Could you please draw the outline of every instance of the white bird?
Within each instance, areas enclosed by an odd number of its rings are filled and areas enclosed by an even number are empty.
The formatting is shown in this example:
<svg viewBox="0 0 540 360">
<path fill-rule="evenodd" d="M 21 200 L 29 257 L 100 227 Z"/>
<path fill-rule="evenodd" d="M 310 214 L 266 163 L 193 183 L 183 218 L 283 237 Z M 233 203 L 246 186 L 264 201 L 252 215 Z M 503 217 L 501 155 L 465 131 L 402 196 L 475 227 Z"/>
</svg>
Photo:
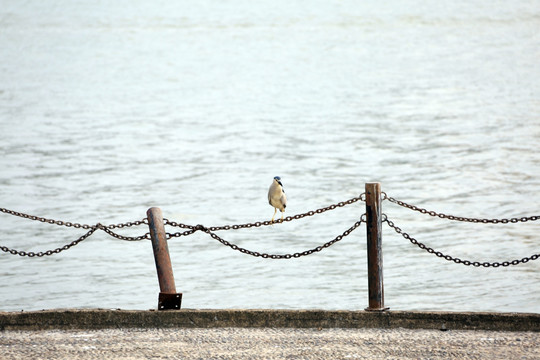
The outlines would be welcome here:
<svg viewBox="0 0 540 360">
<path fill-rule="evenodd" d="M 271 185 L 268 192 L 268 200 L 270 205 L 274 207 L 275 211 L 271 221 L 273 224 L 274 218 L 278 209 L 282 212 L 281 221 L 283 221 L 283 213 L 285 210 L 287 202 L 287 199 L 281 182 L 281 178 L 279 176 L 275 176 Z"/>
</svg>

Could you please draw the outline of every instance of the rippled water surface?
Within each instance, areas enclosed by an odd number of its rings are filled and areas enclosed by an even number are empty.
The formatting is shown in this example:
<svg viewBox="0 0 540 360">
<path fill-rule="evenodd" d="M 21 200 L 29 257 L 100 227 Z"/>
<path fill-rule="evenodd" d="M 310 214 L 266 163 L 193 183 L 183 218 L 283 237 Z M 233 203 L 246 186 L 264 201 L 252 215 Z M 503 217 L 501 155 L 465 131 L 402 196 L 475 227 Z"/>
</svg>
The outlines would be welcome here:
<svg viewBox="0 0 540 360">
<path fill-rule="evenodd" d="M 85 224 L 112 224 L 143 219 L 149 206 L 159 206 L 170 221 L 211 226 L 269 220 L 273 212 L 265 197 L 273 176 L 281 175 L 289 200 L 286 215 L 298 214 L 352 198 L 364 191 L 364 183 L 378 181 L 388 195 L 434 211 L 466 217 L 503 218 L 540 215 L 538 202 L 540 191 L 540 1 L 489 1 L 423 2 L 410 0 L 383 2 L 265 1 L 261 2 L 177 1 L 54 2 L 50 1 L 0 2 L 0 207 L 35 215 Z M 362 309 L 367 306 L 365 225 L 324 251 L 300 259 L 272 260 L 250 257 L 225 247 L 202 232 L 168 241 L 178 290 L 184 294 L 183 308 L 285 308 Z M 150 241 L 124 242 L 99 231 L 78 245 L 58 255 L 29 259 L 0 252 L 0 311 L 71 307 L 142 309 L 155 308 L 159 291 Z M 540 312 L 540 260 L 506 268 L 475 268 L 451 263 L 419 249 L 384 225 L 385 304 L 395 309 Z M 470 224 L 443 220 L 407 210 L 385 200 L 382 211 L 404 231 L 438 251 L 472 261 L 507 261 L 539 254 L 539 221 L 513 224 Z M 273 253 L 294 253 L 319 246 L 347 230 L 365 211 L 363 202 L 285 224 L 218 233 L 226 240 L 250 250 Z M 0 245 L 26 251 L 43 251 L 63 246 L 84 234 L 85 230 L 40 223 L 0 213 Z M 148 232 L 146 225 L 116 231 L 133 237 Z M 170 233 L 184 230 L 168 227 Z"/>
</svg>

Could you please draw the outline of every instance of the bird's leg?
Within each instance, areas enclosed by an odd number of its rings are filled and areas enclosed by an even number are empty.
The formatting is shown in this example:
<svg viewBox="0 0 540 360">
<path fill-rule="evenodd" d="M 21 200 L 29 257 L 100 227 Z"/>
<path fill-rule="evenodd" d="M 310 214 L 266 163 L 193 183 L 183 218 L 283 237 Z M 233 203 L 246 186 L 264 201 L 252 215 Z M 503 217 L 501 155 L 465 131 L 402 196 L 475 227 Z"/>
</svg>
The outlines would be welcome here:
<svg viewBox="0 0 540 360">
<path fill-rule="evenodd" d="M 275 213 L 276 215 L 277 209 L 276 207 L 275 210 L 271 220 L 271 223 L 274 223 Z"/>
<path fill-rule="evenodd" d="M 281 212 L 281 222 L 283 222 L 284 218 L 284 212 Z"/>
</svg>

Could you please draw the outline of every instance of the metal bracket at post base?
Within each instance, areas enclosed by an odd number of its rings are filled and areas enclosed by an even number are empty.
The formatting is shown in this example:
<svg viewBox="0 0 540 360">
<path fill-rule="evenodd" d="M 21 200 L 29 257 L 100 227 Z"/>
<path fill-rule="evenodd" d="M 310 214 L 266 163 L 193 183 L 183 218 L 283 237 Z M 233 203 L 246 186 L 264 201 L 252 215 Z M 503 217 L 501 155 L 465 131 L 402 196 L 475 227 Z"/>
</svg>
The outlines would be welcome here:
<svg viewBox="0 0 540 360">
<path fill-rule="evenodd" d="M 183 293 L 161 293 L 160 291 L 158 299 L 158 310 L 178 310 L 181 308 L 182 294 Z"/>
</svg>

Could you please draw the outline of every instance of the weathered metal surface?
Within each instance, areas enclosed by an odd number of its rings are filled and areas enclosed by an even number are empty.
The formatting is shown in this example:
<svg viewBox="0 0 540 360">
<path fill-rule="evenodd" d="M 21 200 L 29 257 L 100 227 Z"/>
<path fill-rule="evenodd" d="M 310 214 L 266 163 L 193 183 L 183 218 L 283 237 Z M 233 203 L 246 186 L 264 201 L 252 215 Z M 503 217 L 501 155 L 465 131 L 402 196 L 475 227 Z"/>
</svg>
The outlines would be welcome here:
<svg viewBox="0 0 540 360">
<path fill-rule="evenodd" d="M 180 309 L 181 307 L 182 294 L 180 293 L 166 294 L 168 293 L 161 293 L 159 294 L 158 303 L 158 309 L 160 310 L 175 309 Z"/>
<path fill-rule="evenodd" d="M 383 311 L 389 309 L 384 307 L 383 265 L 382 244 L 382 223 L 381 200 L 381 187 L 380 183 L 365 183 L 366 205 L 366 218 L 368 269 L 368 290 L 369 306 L 364 310 L 371 311 Z"/>
<path fill-rule="evenodd" d="M 176 288 L 173 273 L 163 221 L 162 211 L 156 207 L 152 207 L 147 212 L 148 222 L 155 261 L 160 290 L 160 294 L 158 300 L 158 310 L 175 309 L 180 309 L 181 294 L 176 293 Z"/>
</svg>

